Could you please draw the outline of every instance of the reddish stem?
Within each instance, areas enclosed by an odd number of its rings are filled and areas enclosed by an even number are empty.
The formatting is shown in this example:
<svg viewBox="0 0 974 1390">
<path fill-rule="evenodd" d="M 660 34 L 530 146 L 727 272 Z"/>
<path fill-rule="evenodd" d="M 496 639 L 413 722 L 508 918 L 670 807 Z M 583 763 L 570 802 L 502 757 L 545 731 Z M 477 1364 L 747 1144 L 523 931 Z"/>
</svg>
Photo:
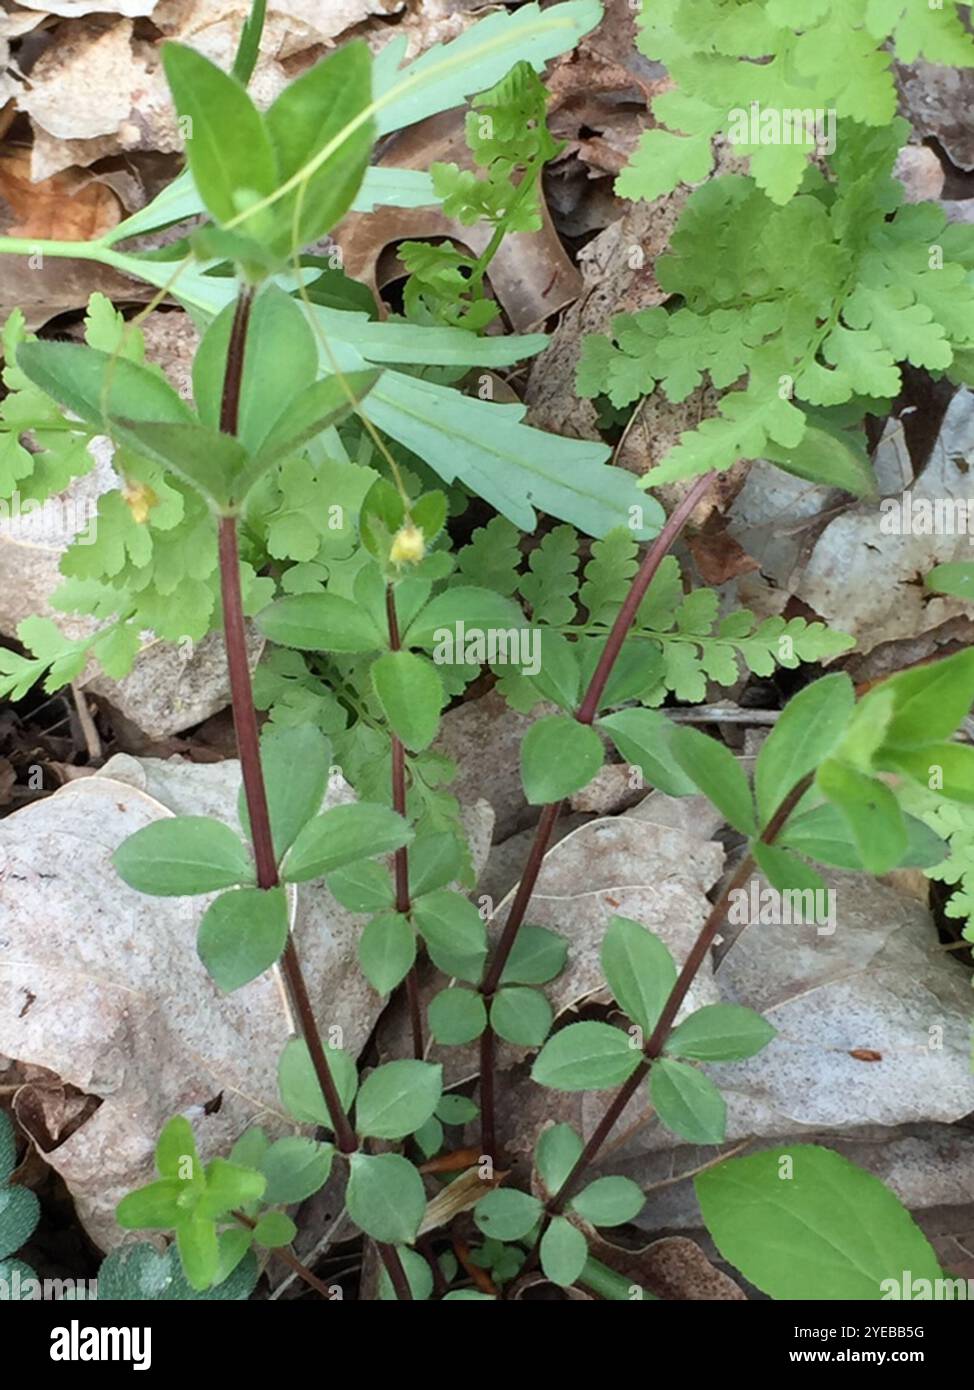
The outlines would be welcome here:
<svg viewBox="0 0 974 1390">
<path fill-rule="evenodd" d="M 424 1056 L 424 1044 L 418 971 L 415 963 L 407 974 L 405 982 L 411 1027 L 414 1057 L 421 1061 Z M 406 782 L 404 745 L 395 733 L 391 733 L 392 780 L 392 807 L 400 816 L 406 817 Z M 395 851 L 394 864 L 396 912 L 408 917 L 412 909 L 409 885 L 408 850 L 404 845 Z M 401 647 L 394 585 L 388 584 L 386 590 L 386 607 L 390 650 L 399 651 Z"/>
<path fill-rule="evenodd" d="M 661 1055 L 680 1008 L 725 918 L 731 900 L 749 879 L 755 868 L 754 856 L 748 853 L 711 910 L 669 994 L 653 1031 L 643 1050 L 643 1059 L 610 1103 L 565 1181 L 547 1207 L 548 1216 L 557 1214 L 576 1189 L 579 1180 L 600 1150 L 655 1060 Z M 815 774 L 809 774 L 791 790 L 760 836 L 760 843 L 772 844 L 813 782 Z"/>
<path fill-rule="evenodd" d="M 236 518 L 224 515 L 219 521 L 219 556 L 226 653 L 235 731 L 250 825 L 258 885 L 265 890 L 280 885 L 260 756 L 259 737 L 247 649 L 241 586 Z M 357 1138 L 343 1107 L 326 1056 L 294 941 L 290 934 L 279 964 L 324 1098 L 339 1150 L 347 1155 L 358 1150 Z M 247 334 L 253 297 L 252 290 L 244 290 L 238 298 L 228 348 L 220 418 L 221 432 L 236 436 Z M 411 1299 L 411 1294 L 397 1249 L 379 1245 L 380 1253 L 398 1298 Z"/>
<path fill-rule="evenodd" d="M 709 490 L 716 474 L 708 473 L 697 481 L 673 512 L 647 552 L 617 615 L 575 718 L 580 723 L 590 725 L 594 722 L 605 688 L 642 601 L 660 566 L 696 507 Z M 542 810 L 529 856 L 504 927 L 480 988 L 488 1004 L 496 990 L 534 893 L 545 855 L 564 802 L 547 804 Z M 480 1038 L 482 1145 L 485 1153 L 493 1157 L 495 1131 L 493 1071 L 493 1038 L 489 1025 Z"/>
</svg>

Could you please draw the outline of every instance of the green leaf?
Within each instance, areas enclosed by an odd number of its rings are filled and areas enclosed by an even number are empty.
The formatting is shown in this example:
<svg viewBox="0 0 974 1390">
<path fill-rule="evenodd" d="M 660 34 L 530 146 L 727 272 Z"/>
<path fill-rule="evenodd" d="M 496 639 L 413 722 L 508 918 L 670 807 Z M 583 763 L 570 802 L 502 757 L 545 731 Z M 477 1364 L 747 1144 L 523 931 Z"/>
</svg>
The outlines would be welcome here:
<svg viewBox="0 0 974 1390">
<path fill-rule="evenodd" d="M 615 915 L 611 920 L 603 941 L 601 956 L 602 967 L 612 993 L 625 1012 L 642 1030 L 647 1040 L 653 1030 L 677 977 L 676 967 L 666 945 L 649 930 L 637 922 Z"/>
<path fill-rule="evenodd" d="M 381 994 L 388 994 L 405 978 L 414 963 L 416 955 L 416 938 L 408 919 L 399 913 L 387 912 L 374 917 L 364 928 L 358 942 L 358 954 L 361 968 L 372 986 Z"/>
<path fill-rule="evenodd" d="M 702 1007 L 676 1027 L 665 1042 L 664 1051 L 673 1056 L 703 1061 L 731 1061 L 750 1057 L 763 1049 L 776 1035 L 776 1030 L 761 1015 L 746 1007 L 730 1004 L 715 1004 Z"/>
<path fill-rule="evenodd" d="M 583 1151 L 583 1141 L 568 1124 L 555 1124 L 541 1133 L 535 1151 L 535 1166 L 549 1196 L 554 1196 L 566 1181 Z"/>
<path fill-rule="evenodd" d="M 275 726 L 261 732 L 261 760 L 273 837 L 275 856 L 278 863 L 293 843 L 302 827 L 320 810 L 327 786 L 331 759 L 331 745 L 318 728 L 309 723 L 284 728 Z M 246 834 L 251 834 L 245 788 L 241 786 L 238 802 L 238 816 Z"/>
<path fill-rule="evenodd" d="M 542 1269 L 547 1278 L 559 1286 L 568 1287 L 575 1283 L 581 1274 L 588 1258 L 588 1248 L 585 1236 L 563 1216 L 556 1216 L 551 1221 L 542 1238 L 540 1245 L 540 1257 Z"/>
<path fill-rule="evenodd" d="M 333 1145 L 298 1136 L 288 1136 L 278 1140 L 269 1147 L 261 1162 L 261 1170 L 266 1179 L 266 1189 L 263 1194 L 264 1200 L 269 1205 L 287 1204 L 304 1200 L 322 1187 L 329 1178 L 334 1154 Z"/>
<path fill-rule="evenodd" d="M 332 375 L 314 382 L 296 395 L 270 426 L 259 448 L 239 480 L 236 494 L 241 500 L 269 468 L 296 452 L 317 436 L 341 422 L 354 411 L 380 378 L 378 371 L 359 371 Z"/>
<path fill-rule="evenodd" d="M 200 922 L 197 941 L 198 954 L 210 975 L 222 990 L 230 992 L 255 979 L 278 960 L 286 944 L 289 926 L 286 894 L 282 886 L 270 889 L 244 888 L 224 893 L 209 906 Z"/>
<path fill-rule="evenodd" d="M 825 891 L 825 885 L 820 875 L 804 861 L 789 851 L 776 845 L 770 846 L 759 840 L 751 841 L 750 849 L 756 864 L 771 886 L 779 891 L 820 892 Z"/>
<path fill-rule="evenodd" d="M 127 1229 L 174 1229 L 182 1214 L 179 1200 L 187 1190 L 187 1183 L 175 1178 L 166 1178 L 152 1183 L 126 1195 L 116 1207 L 116 1219 L 119 1225 Z M 10 1189 L 19 1192 L 27 1189 Z"/>
<path fill-rule="evenodd" d="M 265 196 L 273 191 L 279 178 L 277 164 L 263 120 L 241 84 L 197 51 L 184 45 L 167 42 L 162 49 L 163 66 L 179 117 L 191 122 L 187 130 L 186 151 L 195 186 L 209 211 L 219 223 L 230 223 L 254 195 Z M 253 218 L 247 229 L 257 236 L 264 227 Z"/>
<path fill-rule="evenodd" d="M 229 508 L 235 479 L 245 464 L 246 452 L 237 440 L 201 425 L 162 374 L 120 357 L 82 345 L 37 341 L 20 344 L 16 363 L 33 382 L 91 427 L 112 435 L 115 440 L 162 464 L 198 490 L 216 511 Z"/>
<path fill-rule="evenodd" d="M 409 853 L 409 884 L 413 898 L 418 898 L 455 880 L 462 873 L 464 860 L 463 846 L 455 833 L 444 831 L 421 835 L 412 843 Z"/>
<path fill-rule="evenodd" d="M 446 1125 L 457 1126 L 464 1125 L 476 1117 L 479 1112 L 479 1107 L 467 1097 L 459 1094 L 443 1094 L 434 1114 Z"/>
<path fill-rule="evenodd" d="M 259 46 L 264 27 L 266 15 L 266 0 L 254 0 L 241 28 L 231 74 L 245 87 L 253 74 L 259 55 Z"/>
<path fill-rule="evenodd" d="M 649 539 L 658 533 L 664 517 L 660 504 L 641 491 L 632 473 L 606 464 L 610 452 L 607 446 L 542 432 L 521 423 L 526 406 L 485 402 L 440 384 L 388 370 L 363 404 L 362 412 L 375 426 L 421 456 L 446 483 L 461 482 L 523 531 L 535 531 L 538 510 L 573 524 L 587 535 L 601 536 L 637 518 L 640 523 L 631 533 L 638 539 Z"/>
<path fill-rule="evenodd" d="M 974 601 L 974 562 L 948 562 L 934 568 L 926 578 L 926 586 L 936 592 L 944 593 L 969 602 Z"/>
<path fill-rule="evenodd" d="M 177 423 L 135 420 L 119 415 L 109 419 L 108 430 L 117 441 L 174 473 L 200 493 L 212 510 L 219 514 L 229 514 L 233 511 L 236 483 L 246 464 L 246 452 L 236 439 L 193 422 Z"/>
<path fill-rule="evenodd" d="M 429 1159 L 440 1153 L 444 1145 L 444 1127 L 434 1113 L 411 1137 L 425 1158 Z"/>
<path fill-rule="evenodd" d="M 187 1281 L 183 1273 L 176 1247 L 172 1245 L 161 1255 L 152 1245 L 144 1242 L 115 1248 L 104 1260 L 98 1272 L 98 1286 L 101 1299 L 107 1301 L 162 1301 L 247 1300 L 257 1284 L 259 1272 L 254 1254 L 248 1254 L 223 1276 L 223 1237 L 221 1237 L 220 1267 L 217 1273 L 218 1282 L 205 1291 L 196 1290 Z"/>
<path fill-rule="evenodd" d="M 892 692 L 894 699 L 894 710 L 884 746 L 915 747 L 950 738 L 970 711 L 974 695 L 974 647 L 969 647 L 954 655 L 932 663 L 905 671 L 884 682 L 874 694 Z"/>
<path fill-rule="evenodd" d="M 219 1271 L 220 1255 L 216 1227 L 213 1220 L 195 1212 L 180 1222 L 176 1229 L 176 1242 L 184 1274 L 193 1288 L 201 1291 L 213 1284 Z"/>
<path fill-rule="evenodd" d="M 566 715 L 551 715 L 534 723 L 521 741 L 521 775 L 527 801 L 533 805 L 542 805 L 561 800 L 586 786 L 602 767 L 604 756 L 601 741 L 593 729 Z"/>
<path fill-rule="evenodd" d="M 487 1024 L 487 1011 L 480 993 L 466 988 L 452 987 L 441 991 L 430 1001 L 428 1012 L 429 1029 L 433 1037 L 438 1043 L 449 1046 L 466 1044 L 479 1037 Z"/>
<path fill-rule="evenodd" d="M 346 1195 L 346 1206 L 349 1215 L 358 1227 L 374 1239 L 390 1243 L 408 1243 L 414 1240 L 426 1210 L 426 1197 L 420 1173 L 408 1160 L 397 1154 L 371 1155 L 356 1153 L 349 1156 L 350 1174 Z"/>
<path fill-rule="evenodd" d="M 40 1205 L 34 1193 L 28 1189 L 20 1186 L 2 1186 L 0 1190 L 0 1260 L 12 1254 L 23 1246 L 30 1237 L 38 1224 L 40 1213 Z"/>
<path fill-rule="evenodd" d="M 398 1254 L 409 1285 L 413 1300 L 424 1301 L 430 1298 L 434 1288 L 432 1271 L 428 1262 L 419 1252 L 408 1248 L 398 1248 Z M 379 1298 L 386 1301 L 394 1301 L 398 1297 L 387 1272 L 383 1265 L 379 1275 Z"/>
<path fill-rule="evenodd" d="M 404 819 L 389 808 L 378 804 L 358 802 L 331 808 L 307 823 L 299 834 L 284 860 L 282 875 L 288 882 L 301 882 L 320 877 L 356 860 L 391 852 L 409 843 L 412 838 L 412 831 Z"/>
<path fill-rule="evenodd" d="M 414 901 L 413 908 L 414 920 L 426 943 L 432 960 L 444 973 L 478 984 L 487 952 L 486 925 L 473 903 L 459 893 L 448 890 L 439 890 Z"/>
<path fill-rule="evenodd" d="M 542 1215 L 542 1204 L 536 1197 L 515 1189 L 499 1188 L 487 1193 L 474 1207 L 473 1214 L 475 1225 L 488 1238 L 504 1242 L 518 1240 L 528 1235 Z"/>
<path fill-rule="evenodd" d="M 883 1183 L 836 1153 L 818 1146 L 797 1144 L 729 1160 L 697 1176 L 695 1186 L 706 1226 L 722 1255 L 751 1282 L 772 1298 L 786 1300 L 874 1300 L 899 1296 L 906 1271 L 915 1279 L 941 1279 L 942 1272 L 935 1252 L 906 1209 Z"/>
<path fill-rule="evenodd" d="M 670 745 L 670 737 L 674 730 L 673 722 L 656 710 L 632 708 L 622 710 L 598 720 L 598 726 L 608 733 L 623 760 L 639 768 L 648 785 L 659 789 L 668 795 L 680 797 L 696 793 L 696 783 L 685 773 L 673 755 Z"/>
<path fill-rule="evenodd" d="M 684 771 L 734 828 L 747 835 L 753 835 L 757 829 L 752 798 L 746 777 L 733 754 L 725 745 L 694 729 L 678 728 L 671 736 L 671 745 L 675 758 Z"/>
<path fill-rule="evenodd" d="M 289 1113 L 300 1123 L 318 1124 L 331 1130 L 332 1121 L 320 1087 L 307 1044 L 302 1038 L 292 1038 L 283 1050 L 278 1069 L 278 1082 L 282 1100 Z M 325 1055 L 343 1110 L 348 1111 L 355 1097 L 358 1084 L 357 1070 L 354 1060 L 340 1048 L 325 1046 Z"/>
<path fill-rule="evenodd" d="M 254 881 L 253 865 L 243 842 L 228 826 L 210 817 L 181 816 L 157 820 L 137 831 L 123 842 L 112 856 L 112 862 L 124 883 L 140 892 L 157 896 L 186 896 L 206 893 Z"/>
<path fill-rule="evenodd" d="M 0 1184 L 7 1184 L 17 1165 L 16 1140 L 13 1126 L 6 1113 L 0 1111 Z"/>
<path fill-rule="evenodd" d="M 403 646 L 434 647 L 433 660 L 447 660 L 446 656 L 438 657 L 436 649 L 448 639 L 452 648 L 459 625 L 467 638 L 495 630 L 499 632 L 518 631 L 527 625 L 521 610 L 512 600 L 490 590 L 473 586 L 457 585 L 433 597 L 408 627 L 403 638 Z M 453 661 L 452 650 L 448 661 Z"/>
<path fill-rule="evenodd" d="M 214 1219 L 226 1215 L 234 1208 L 245 1207 L 258 1200 L 264 1195 L 266 1184 L 262 1173 L 216 1157 L 207 1164 L 205 1170 L 206 1188 L 200 1197 L 195 1209 L 203 1216 Z"/>
<path fill-rule="evenodd" d="M 372 861 L 358 861 L 330 874 L 327 879 L 329 890 L 339 903 L 351 912 L 380 912 L 393 907 L 395 898 L 391 876 L 385 865 Z M 410 858 L 410 871 L 413 857 L 411 853 Z"/>
<path fill-rule="evenodd" d="M 417 1060 L 398 1060 L 381 1065 L 366 1078 L 359 1090 L 356 1106 L 356 1124 L 359 1134 L 380 1139 L 397 1139 L 413 1133 L 432 1116 L 442 1093 L 442 1066 Z"/>
<path fill-rule="evenodd" d="M 830 757 L 819 769 L 816 780 L 819 789 L 837 808 L 845 820 L 863 866 L 870 873 L 883 874 L 895 867 L 902 859 L 908 846 L 903 814 L 895 795 L 886 784 Z"/>
<path fill-rule="evenodd" d="M 877 490 L 876 477 L 868 458 L 863 451 L 855 447 L 855 443 L 829 431 L 809 425 L 799 443 L 790 449 L 770 441 L 764 447 L 764 456 L 794 476 L 825 486 L 840 488 L 857 497 L 875 497 Z"/>
<path fill-rule="evenodd" d="M 290 179 L 324 151 L 333 150 L 296 189 L 274 204 L 276 229 L 272 245 L 283 254 L 290 254 L 315 241 L 331 230 L 350 208 L 362 182 L 375 136 L 374 121 L 363 116 L 372 96 L 371 54 L 364 40 L 352 41 L 287 85 L 265 114 L 265 121 L 283 181 Z"/>
<path fill-rule="evenodd" d="M 723 1141 L 726 1131 L 726 1107 L 722 1096 L 713 1083 L 704 1073 L 682 1062 L 660 1059 L 653 1064 L 650 1076 L 651 1101 L 662 1123 L 679 1137 L 696 1144 L 716 1144 Z"/>
<path fill-rule="evenodd" d="M 850 678 L 844 672 L 826 676 L 808 686 L 789 701 L 760 751 L 756 762 L 754 786 L 761 824 L 766 825 L 795 786 L 832 753 L 846 729 L 855 705 L 855 692 Z"/>
<path fill-rule="evenodd" d="M 302 305 L 278 286 L 270 283 L 256 295 L 250 310 L 241 377 L 237 435 L 248 454 L 259 452 L 278 421 L 288 419 L 297 399 L 315 383 L 318 367 L 318 347 Z M 220 312 L 206 330 L 193 361 L 193 390 L 201 422 L 215 430 L 219 429 L 229 346 L 237 307 L 233 300 Z M 245 483 L 237 491 L 237 500 L 242 500 Z"/>
<path fill-rule="evenodd" d="M 388 651 L 378 658 L 371 667 L 372 685 L 390 727 L 408 749 L 419 752 L 433 741 L 439 725 L 440 713 L 445 697 L 442 683 L 435 669 L 427 660 L 409 651 Z"/>
<path fill-rule="evenodd" d="M 310 651 L 349 652 L 371 652 L 385 645 L 385 639 L 369 613 L 350 600 L 329 592 L 286 596 L 275 601 L 258 615 L 256 621 L 261 632 L 272 641 L 284 646 Z"/>
<path fill-rule="evenodd" d="M 516 984 L 541 985 L 553 979 L 563 970 L 567 958 L 568 944 L 565 938 L 550 929 L 523 923 L 519 930 L 500 979 L 501 985 Z"/>
<path fill-rule="evenodd" d="M 642 1208 L 646 1199 L 642 1189 L 630 1179 L 620 1176 L 608 1176 L 597 1179 L 584 1188 L 570 1203 L 572 1208 L 593 1226 L 613 1227 L 632 1221 Z"/>
<path fill-rule="evenodd" d="M 974 747 L 951 742 L 943 742 L 910 749 L 893 749 L 877 758 L 877 765 L 903 774 L 930 790 L 938 791 L 944 798 L 974 804 Z"/>
<path fill-rule="evenodd" d="M 185 1116 L 178 1115 L 171 1118 L 164 1126 L 156 1145 L 155 1156 L 156 1168 L 162 1178 L 177 1178 L 183 1181 L 195 1181 L 202 1187 L 202 1167 L 199 1162 L 195 1139 L 191 1125 Z"/>
<path fill-rule="evenodd" d="M 853 870 L 863 870 L 862 860 L 850 839 L 847 822 L 837 806 L 826 803 L 790 820 L 779 843 L 826 865 Z M 947 843 L 922 821 L 913 816 L 904 815 L 907 834 L 907 849 L 897 868 L 911 867 L 930 868 L 944 860 L 949 852 Z"/>
<path fill-rule="evenodd" d="M 535 1062 L 532 1071 L 532 1077 L 538 1084 L 563 1091 L 606 1090 L 622 1084 L 639 1065 L 642 1054 L 631 1046 L 629 1036 L 618 1029 L 601 1022 L 581 1022 L 565 1027 L 548 1040 Z"/>
<path fill-rule="evenodd" d="M 387 102 L 378 120 L 381 135 L 443 110 L 462 105 L 466 98 L 499 82 L 519 59 L 530 63 L 538 71 L 542 71 L 548 59 L 572 49 L 583 35 L 600 23 L 602 12 L 595 0 L 575 0 L 541 9 L 537 3 L 522 5 L 513 13 L 497 10 L 446 45 L 437 45 L 403 69 L 395 71 L 406 49 L 405 43 L 390 45 L 390 63 L 377 62 L 376 89 L 387 94 Z"/>
<path fill-rule="evenodd" d="M 282 1212 L 268 1211 L 261 1216 L 253 1232 L 253 1240 L 266 1248 L 276 1248 L 290 1245 L 297 1234 L 297 1228 L 292 1219 Z"/>
<path fill-rule="evenodd" d="M 491 1028 L 502 1038 L 515 1045 L 525 1047 L 540 1047 L 549 1033 L 553 1019 L 553 1012 L 549 1002 L 543 993 L 536 989 L 517 986 L 509 986 L 498 991 L 491 1003 L 490 1012 Z"/>
</svg>

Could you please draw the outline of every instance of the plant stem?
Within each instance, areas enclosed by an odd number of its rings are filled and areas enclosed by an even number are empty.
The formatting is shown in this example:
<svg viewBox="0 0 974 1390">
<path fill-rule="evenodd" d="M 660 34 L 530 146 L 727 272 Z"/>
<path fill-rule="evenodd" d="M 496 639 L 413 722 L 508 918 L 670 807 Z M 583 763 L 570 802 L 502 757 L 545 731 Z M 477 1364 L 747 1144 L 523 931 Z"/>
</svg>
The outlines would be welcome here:
<svg viewBox="0 0 974 1390">
<path fill-rule="evenodd" d="M 236 517 L 224 516 L 219 519 L 219 556 L 225 642 L 233 715 L 259 887 L 269 889 L 280 885 L 261 762 L 256 711 L 253 699 L 242 598 Z M 342 1104 L 327 1059 L 293 938 L 290 934 L 279 964 L 325 1101 L 338 1148 L 345 1155 L 356 1152 L 359 1143 Z M 249 288 L 239 294 L 229 340 L 220 416 L 220 431 L 236 436 L 246 343 L 253 293 Z M 380 1253 L 398 1298 L 412 1298 L 397 1249 L 379 1246 Z"/>
<path fill-rule="evenodd" d="M 582 724 L 592 724 L 598 711 L 599 705 L 610 675 L 645 595 L 661 564 L 699 503 L 709 490 L 716 475 L 712 472 L 700 478 L 673 511 L 658 536 L 650 547 L 613 624 L 585 696 L 575 718 Z"/>
<path fill-rule="evenodd" d="M 393 1245 L 376 1241 L 375 1245 L 389 1278 L 398 1301 L 412 1301 L 412 1292 L 397 1248 Z"/>
<path fill-rule="evenodd" d="M 414 962 L 407 974 L 405 984 L 410 1017 L 414 1058 L 422 1061 L 424 1054 L 422 1015 L 417 967 Z M 405 749 L 402 742 L 395 733 L 391 733 L 392 779 L 392 808 L 405 819 L 406 813 Z M 407 918 L 412 909 L 409 885 L 408 850 L 405 845 L 394 852 L 396 911 Z M 388 584 L 386 588 L 386 607 L 390 650 L 395 652 L 401 649 L 394 585 Z"/>
<path fill-rule="evenodd" d="M 708 491 L 716 475 L 709 473 L 699 479 L 676 508 L 647 552 L 611 628 L 601 655 L 574 719 L 589 726 L 594 722 L 604 690 L 643 599 L 662 562 L 700 501 Z M 533 895 L 547 849 L 564 802 L 554 802 L 543 807 L 531 849 L 497 947 L 486 970 L 480 990 L 488 1005 L 497 988 Z M 480 1038 L 482 1145 L 485 1154 L 494 1157 L 495 1129 L 493 1073 L 493 1037 L 489 1025 Z"/>
<path fill-rule="evenodd" d="M 547 1216 L 558 1214 L 576 1189 L 579 1179 L 598 1153 L 653 1063 L 661 1054 L 680 1008 L 724 920 L 733 896 L 749 879 L 755 868 L 754 856 L 748 853 L 711 910 L 672 988 L 651 1036 L 644 1047 L 642 1060 L 610 1103 L 567 1177 L 547 1206 Z M 762 844 L 773 844 L 815 777 L 813 773 L 803 778 L 790 792 L 759 837 Z"/>
<path fill-rule="evenodd" d="M 272 1253 L 282 1260 L 291 1270 L 311 1288 L 324 1298 L 331 1301 L 331 1290 L 298 1260 L 289 1248 L 285 1246 L 273 1247 Z M 231 1214 L 237 1222 L 251 1230 L 256 1229 L 258 1223 L 241 1211 L 235 1211 Z"/>
</svg>

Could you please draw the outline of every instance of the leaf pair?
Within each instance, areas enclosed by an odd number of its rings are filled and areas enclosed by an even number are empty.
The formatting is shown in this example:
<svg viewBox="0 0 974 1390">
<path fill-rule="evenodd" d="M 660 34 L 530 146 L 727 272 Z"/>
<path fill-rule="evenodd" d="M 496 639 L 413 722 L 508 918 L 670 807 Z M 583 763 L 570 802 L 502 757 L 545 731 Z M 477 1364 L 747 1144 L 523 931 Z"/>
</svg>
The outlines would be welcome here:
<svg viewBox="0 0 974 1390">
<path fill-rule="evenodd" d="M 261 1199 L 267 1182 L 261 1173 L 222 1159 L 215 1159 L 204 1166 L 199 1158 L 191 1126 L 183 1116 L 176 1116 L 165 1125 L 156 1148 L 156 1165 L 160 1179 L 130 1194 L 120 1202 L 116 1213 L 119 1224 L 126 1228 L 175 1230 L 182 1266 L 193 1289 L 202 1290 L 222 1281 L 245 1255 L 250 1243 L 250 1232 L 236 1228 L 220 1234 L 217 1223 L 235 1210 Z"/>
<path fill-rule="evenodd" d="M 627 1033 L 604 1022 L 584 1022 L 566 1026 L 547 1042 L 535 1062 L 531 1075 L 539 1084 L 566 1091 L 614 1089 L 628 1080 L 644 1060 L 643 1048 L 656 1025 L 677 978 L 675 963 L 661 940 L 638 923 L 615 916 L 607 931 L 602 950 L 602 964 L 610 989 L 636 1027 Z M 722 1096 L 708 1077 L 685 1061 L 732 1061 L 752 1056 L 772 1040 L 776 1031 L 757 1013 L 738 1005 L 721 1004 L 702 1007 L 677 1026 L 664 1041 L 663 1056 L 653 1059 L 649 1084 L 651 1102 L 663 1123 L 683 1138 L 696 1143 L 716 1143 L 724 1137 L 726 1112 Z"/>
<path fill-rule="evenodd" d="M 252 489 L 270 469 L 352 411 L 377 380 L 379 373 L 366 371 L 318 379 L 316 343 L 302 309 L 290 296 L 271 284 L 256 297 L 251 310 L 244 357 L 238 436 L 220 432 L 220 408 L 235 305 L 228 306 L 211 324 L 194 359 L 193 380 L 198 413 L 194 413 L 157 370 L 85 345 L 34 341 L 20 344 L 16 361 L 27 377 L 94 431 L 107 433 L 119 444 L 167 469 L 199 492 L 217 515 L 238 513 Z"/>
<path fill-rule="evenodd" d="M 291 83 L 264 114 L 257 110 L 242 84 L 192 48 L 168 42 L 162 51 L 165 72 L 186 137 L 187 158 L 199 195 L 218 225 L 233 236 L 204 243 L 204 249 L 234 259 L 256 275 L 283 263 L 330 230 L 350 208 L 368 165 L 376 128 L 369 114 L 372 93 L 371 56 L 364 41 L 353 41 Z"/>
<path fill-rule="evenodd" d="M 112 860 L 122 880 L 137 891 L 159 896 L 189 896 L 220 891 L 199 924 L 198 951 L 208 970 L 222 990 L 235 990 L 261 974 L 278 959 L 288 939 L 289 917 L 285 886 L 257 887 L 251 854 L 244 840 L 227 825 L 210 817 L 180 816 L 154 821 L 122 842 Z M 336 806 L 318 814 L 326 790 L 331 752 L 329 743 L 318 730 L 308 725 L 270 731 L 262 740 L 262 763 L 274 850 L 284 883 L 298 884 L 402 847 L 413 835 L 403 818 L 384 805 L 359 802 Z M 240 818 L 245 829 L 249 824 L 245 797 L 240 789 Z"/>
</svg>

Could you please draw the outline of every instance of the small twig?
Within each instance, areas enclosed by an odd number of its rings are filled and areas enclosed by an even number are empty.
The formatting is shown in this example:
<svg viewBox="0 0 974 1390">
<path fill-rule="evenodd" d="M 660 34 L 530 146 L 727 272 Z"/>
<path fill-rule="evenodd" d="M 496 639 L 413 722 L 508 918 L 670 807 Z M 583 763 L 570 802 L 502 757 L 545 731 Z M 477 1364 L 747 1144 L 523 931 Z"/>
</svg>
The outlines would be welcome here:
<svg viewBox="0 0 974 1390">
<path fill-rule="evenodd" d="M 102 742 L 82 688 L 79 682 L 76 680 L 71 682 L 71 687 L 79 722 L 84 739 L 89 759 L 93 763 L 101 761 L 103 754 Z"/>
<path fill-rule="evenodd" d="M 324 1298 L 331 1301 L 331 1290 L 309 1270 L 301 1262 L 287 1246 L 281 1246 L 272 1248 L 271 1253 L 276 1256 L 291 1269 L 294 1275 L 298 1277 L 310 1287 Z M 257 1222 L 250 1218 L 240 1211 L 235 1211 L 231 1214 L 240 1224 L 251 1230 L 256 1228 Z"/>
<path fill-rule="evenodd" d="M 780 710 L 754 710 L 731 705 L 727 706 L 713 705 L 687 708 L 665 709 L 660 711 L 676 723 L 695 724 L 737 724 L 753 726 L 773 726 L 781 716 Z"/>
</svg>

